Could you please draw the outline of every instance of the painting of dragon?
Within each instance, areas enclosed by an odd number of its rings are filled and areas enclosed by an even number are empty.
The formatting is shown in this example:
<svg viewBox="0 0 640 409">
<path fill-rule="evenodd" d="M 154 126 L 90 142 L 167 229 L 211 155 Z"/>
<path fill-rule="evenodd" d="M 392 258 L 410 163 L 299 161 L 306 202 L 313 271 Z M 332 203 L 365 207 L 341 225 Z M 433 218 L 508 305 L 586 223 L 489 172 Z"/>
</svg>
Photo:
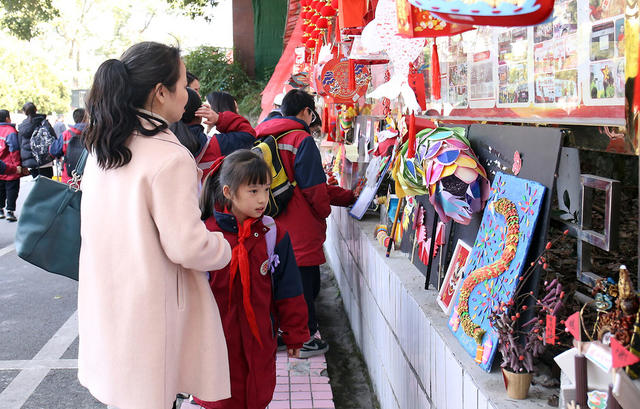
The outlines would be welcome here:
<svg viewBox="0 0 640 409">
<path fill-rule="evenodd" d="M 498 173 L 493 182 L 488 203 L 463 277 L 462 286 L 454 305 L 449 322 L 449 326 L 466 350 L 484 370 L 489 371 L 498 345 L 498 339 L 491 327 L 488 317 L 492 309 L 502 301 L 507 302 L 512 299 L 524 266 L 544 197 L 546 188 L 539 183 L 504 174 Z"/>
</svg>

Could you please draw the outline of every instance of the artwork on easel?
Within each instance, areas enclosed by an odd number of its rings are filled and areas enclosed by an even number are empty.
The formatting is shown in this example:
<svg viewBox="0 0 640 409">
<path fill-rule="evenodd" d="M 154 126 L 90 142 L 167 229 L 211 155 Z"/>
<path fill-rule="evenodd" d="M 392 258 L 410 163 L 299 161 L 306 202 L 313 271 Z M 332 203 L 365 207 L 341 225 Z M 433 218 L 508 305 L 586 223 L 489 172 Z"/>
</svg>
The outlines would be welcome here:
<svg viewBox="0 0 640 409">
<path fill-rule="evenodd" d="M 507 302 L 512 299 L 524 266 L 543 201 L 546 188 L 541 184 L 501 173 L 497 173 L 492 185 L 488 204 L 486 208 L 465 271 L 450 317 L 449 326 L 464 348 L 485 371 L 490 371 L 498 344 L 498 337 L 491 327 L 488 316 L 500 302 Z"/>
<path fill-rule="evenodd" d="M 446 314 L 450 314 L 453 302 L 458 292 L 464 271 L 471 249 L 468 245 L 461 240 L 458 240 L 443 282 L 440 289 L 437 301 L 440 306 Z"/>
</svg>

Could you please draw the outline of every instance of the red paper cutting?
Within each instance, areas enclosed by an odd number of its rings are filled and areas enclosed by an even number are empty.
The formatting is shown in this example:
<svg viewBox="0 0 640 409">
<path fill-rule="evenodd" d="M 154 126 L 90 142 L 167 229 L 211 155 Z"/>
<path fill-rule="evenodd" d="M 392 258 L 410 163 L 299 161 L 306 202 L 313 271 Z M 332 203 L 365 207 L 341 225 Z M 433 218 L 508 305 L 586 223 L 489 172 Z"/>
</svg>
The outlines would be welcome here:
<svg viewBox="0 0 640 409">
<path fill-rule="evenodd" d="M 546 316 L 545 339 L 545 343 L 548 344 L 555 345 L 556 329 L 556 324 L 557 318 L 553 315 L 549 314 Z"/>
<path fill-rule="evenodd" d="M 321 77 L 322 87 L 326 93 L 333 97 L 333 102 L 342 104 L 347 103 L 353 103 L 365 94 L 370 80 L 370 72 L 367 66 L 359 64 L 354 64 L 355 86 L 351 90 L 349 86 L 349 64 L 347 59 L 332 59 L 326 63 L 322 71 Z"/>
<path fill-rule="evenodd" d="M 580 320 L 580 312 L 576 312 L 569 317 L 568 317 L 565 323 L 567 331 L 571 333 L 571 334 L 577 341 L 581 341 Z"/>
<path fill-rule="evenodd" d="M 635 364 L 635 363 L 640 362 L 640 358 L 629 351 L 618 341 L 612 337 L 611 342 L 613 368 L 619 368 Z"/>
</svg>

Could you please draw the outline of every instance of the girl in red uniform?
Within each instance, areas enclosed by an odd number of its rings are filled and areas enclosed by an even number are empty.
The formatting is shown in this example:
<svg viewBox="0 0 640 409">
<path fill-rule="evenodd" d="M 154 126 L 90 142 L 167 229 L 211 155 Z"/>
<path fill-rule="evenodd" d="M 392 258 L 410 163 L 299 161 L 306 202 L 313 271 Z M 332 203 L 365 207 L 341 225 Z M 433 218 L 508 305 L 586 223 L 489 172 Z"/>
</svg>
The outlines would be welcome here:
<svg viewBox="0 0 640 409">
<path fill-rule="evenodd" d="M 194 401 L 205 408 L 264 409 L 271 401 L 276 382 L 275 359 L 277 344 L 277 329 L 280 328 L 289 356 L 295 357 L 304 342 L 309 339 L 307 309 L 303 294 L 301 278 L 295 259 L 289 236 L 271 217 L 262 216 L 269 199 L 270 171 L 266 163 L 256 154 L 248 150 L 238 150 L 215 164 L 203 187 L 201 198 L 202 217 L 209 230 L 222 233 L 233 249 L 231 263 L 221 270 L 211 272 L 210 284 L 219 307 L 228 349 L 231 384 L 231 398 L 215 402 Z"/>
</svg>

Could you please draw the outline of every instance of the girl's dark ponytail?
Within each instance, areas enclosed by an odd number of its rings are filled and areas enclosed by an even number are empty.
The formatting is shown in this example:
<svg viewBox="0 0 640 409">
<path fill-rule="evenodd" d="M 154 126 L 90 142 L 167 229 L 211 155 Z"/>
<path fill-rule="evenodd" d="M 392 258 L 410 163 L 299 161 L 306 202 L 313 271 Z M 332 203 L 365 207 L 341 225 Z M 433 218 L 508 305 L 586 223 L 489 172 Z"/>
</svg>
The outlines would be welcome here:
<svg viewBox="0 0 640 409">
<path fill-rule="evenodd" d="M 216 208 L 221 208 L 228 207 L 229 204 L 223 194 L 220 182 L 220 166 L 210 172 L 205 179 L 201 192 L 200 201 L 201 219 L 205 220 L 212 216 Z M 218 160 L 222 161 L 223 157 Z"/>
<path fill-rule="evenodd" d="M 96 155 L 99 164 L 103 169 L 115 168 L 125 165 L 131 160 L 131 151 L 126 147 L 125 143 L 135 128 L 138 121 L 135 108 L 131 105 L 132 93 L 129 77 L 124 63 L 116 59 L 110 59 L 101 64 L 94 76 L 94 80 L 87 102 L 87 110 L 90 122 L 84 135 L 85 146 Z"/>
<path fill-rule="evenodd" d="M 118 168 L 127 164 L 131 159 L 131 152 L 127 146 L 127 142 L 134 130 L 145 136 L 152 136 L 168 128 L 167 122 L 137 110 L 144 107 L 150 94 L 158 83 L 162 83 L 173 92 L 180 74 L 180 50 L 176 48 L 153 42 L 143 42 L 130 47 L 119 60 L 111 59 L 101 64 L 97 71 L 86 103 L 89 119 L 89 123 L 83 135 L 84 146 L 96 156 L 99 166 L 104 169 Z M 138 117 L 146 118 L 152 126 L 150 130 L 143 127 Z"/>
</svg>

